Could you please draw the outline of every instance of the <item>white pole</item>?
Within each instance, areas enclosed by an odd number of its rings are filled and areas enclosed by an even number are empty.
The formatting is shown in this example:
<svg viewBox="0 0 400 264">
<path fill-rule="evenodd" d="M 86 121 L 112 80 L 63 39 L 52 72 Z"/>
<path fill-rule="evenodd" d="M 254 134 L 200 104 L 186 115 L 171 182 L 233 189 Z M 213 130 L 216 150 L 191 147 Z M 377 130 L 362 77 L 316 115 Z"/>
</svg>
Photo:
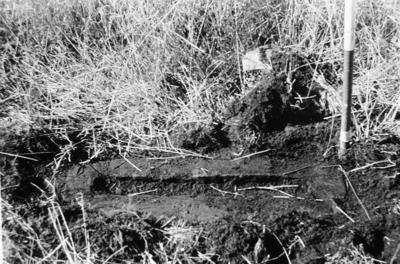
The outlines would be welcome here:
<svg viewBox="0 0 400 264">
<path fill-rule="evenodd" d="M 356 4 L 356 0 L 345 0 L 344 34 L 344 71 L 343 82 L 342 105 L 341 128 L 340 134 L 339 153 L 339 159 L 345 159 L 351 138 L 351 108 L 352 92 L 353 70 L 354 49 L 355 45 L 355 26 Z"/>
</svg>

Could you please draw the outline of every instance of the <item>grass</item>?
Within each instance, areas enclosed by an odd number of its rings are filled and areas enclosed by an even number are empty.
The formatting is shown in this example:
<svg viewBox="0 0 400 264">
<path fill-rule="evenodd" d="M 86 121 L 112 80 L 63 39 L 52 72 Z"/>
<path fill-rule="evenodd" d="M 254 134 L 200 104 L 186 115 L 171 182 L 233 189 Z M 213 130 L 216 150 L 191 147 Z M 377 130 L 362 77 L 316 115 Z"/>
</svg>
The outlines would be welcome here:
<svg viewBox="0 0 400 264">
<path fill-rule="evenodd" d="M 90 157 L 95 157 L 109 148 L 115 148 L 123 155 L 146 149 L 183 153 L 176 148 L 178 135 L 223 119 L 229 102 L 241 95 L 240 81 L 242 76 L 240 65 L 241 57 L 245 51 L 267 43 L 320 57 L 321 61 L 340 65 L 342 59 L 343 7 L 341 1 L 295 1 L 273 2 L 237 0 L 233 5 L 224 2 L 202 1 L 54 1 L 36 1 L 22 0 L 1 2 L 0 28 L 2 39 L 2 75 L 0 79 L 2 90 L 1 102 L 5 105 L 6 116 L 13 119 L 3 118 L 2 127 L 22 133 L 32 129 L 46 130 L 66 137 L 78 130 L 85 138 Z M 357 48 L 355 58 L 355 84 L 357 110 L 354 115 L 357 138 L 363 139 L 388 130 L 398 133 L 396 116 L 400 101 L 398 85 L 400 64 L 399 52 L 399 21 L 396 15 L 400 7 L 398 1 L 362 1 L 358 4 L 357 27 Z M 330 100 L 338 102 L 340 84 L 326 84 L 331 87 Z M 332 114 L 338 113 L 338 105 L 332 104 Z M 333 74 L 341 75 L 341 66 Z M 322 80 L 316 72 L 315 81 Z"/>
<path fill-rule="evenodd" d="M 362 264 L 384 263 L 386 263 L 386 262 L 375 259 L 371 257 L 366 254 L 365 253 L 362 247 L 356 247 L 352 245 L 350 247 L 342 248 L 341 248 L 333 255 L 328 257 L 327 259 L 327 263 L 330 264 L 340 264 L 338 263 L 347 264 L 353 263 Z"/>
<path fill-rule="evenodd" d="M 342 73 L 343 21 L 343 1 L 335 0 L 256 1 L 244 0 L 161 1 L 71 0 L 1 0 L 0 5 L 0 130 L 0 147 L 4 148 L 14 136 L 26 136 L 32 131 L 44 131 L 64 140 L 61 146 L 62 153 L 56 157 L 58 163 L 68 159 L 78 144 L 83 143 L 90 159 L 95 158 L 112 149 L 124 157 L 144 150 L 189 155 L 195 154 L 179 147 L 179 135 L 223 120 L 230 102 L 244 95 L 240 85 L 242 79 L 241 58 L 246 51 L 265 44 L 270 44 L 307 55 L 317 55 L 323 63 L 335 65 L 333 74 L 340 77 Z M 377 138 L 386 133 L 400 134 L 398 111 L 400 107 L 400 18 L 400 1 L 358 1 L 354 84 L 355 90 L 353 119 L 356 140 L 365 140 Z M 325 88 L 332 116 L 339 113 L 341 83 L 328 83 L 319 72 L 313 78 Z M 28 226 L 25 219 L 17 223 L 34 243 L 29 245 L 38 245 L 37 235 Z M 80 142 L 74 141 L 70 136 L 79 132 Z M 65 257 L 71 252 L 62 242 Z M 152 263 L 151 256 L 145 255 L 146 263 Z M 25 261 L 31 261 L 28 256 L 19 256 Z M 67 230 L 62 222 L 58 229 Z M 82 260 L 90 262 L 90 255 Z M 4 206 L 3 211 L 13 211 Z"/>
</svg>

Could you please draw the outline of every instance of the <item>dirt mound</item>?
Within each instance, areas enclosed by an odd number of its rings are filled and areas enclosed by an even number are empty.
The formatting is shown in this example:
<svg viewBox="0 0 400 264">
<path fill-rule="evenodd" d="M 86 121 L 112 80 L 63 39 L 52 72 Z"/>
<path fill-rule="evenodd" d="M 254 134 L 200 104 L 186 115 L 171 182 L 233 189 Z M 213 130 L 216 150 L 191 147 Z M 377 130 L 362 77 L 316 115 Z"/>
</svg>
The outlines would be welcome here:
<svg viewBox="0 0 400 264">
<path fill-rule="evenodd" d="M 270 79 L 266 79 L 264 84 L 258 86 L 242 99 L 239 103 L 235 102 L 232 106 L 231 120 L 227 121 L 230 131 L 230 137 L 234 139 L 239 138 L 246 130 L 260 134 L 264 134 L 276 130 L 282 130 L 288 122 L 287 117 L 289 110 L 288 96 L 286 91 L 285 78 L 284 76 Z"/>
<path fill-rule="evenodd" d="M 296 53 L 288 53 L 280 51 L 272 51 L 270 60 L 272 63 L 272 72 L 269 72 L 259 80 L 257 86 L 253 89 L 241 99 L 233 104 L 231 108 L 230 118 L 235 120 L 233 129 L 236 133 L 230 133 L 240 137 L 248 130 L 256 134 L 258 138 L 265 138 L 269 132 L 283 129 L 288 124 L 294 125 L 310 123 L 320 121 L 329 112 L 326 103 L 322 99 L 322 89 L 313 79 L 316 73 L 322 73 L 324 68 L 331 67 L 327 65 L 319 65 L 315 56 L 310 56 L 306 57 Z"/>
<path fill-rule="evenodd" d="M 319 63 L 316 56 L 306 56 L 296 53 L 290 53 L 277 50 L 273 50 L 271 55 L 272 69 L 264 74 L 253 73 L 257 75 L 256 85 L 249 91 L 232 102 L 229 106 L 224 120 L 215 120 L 215 124 L 198 129 L 178 140 L 179 144 L 185 148 L 211 152 L 230 145 L 239 143 L 247 148 L 262 144 L 268 140 L 271 132 L 281 131 L 288 126 L 304 125 L 319 122 L 330 112 L 325 90 L 313 79 L 316 74 L 323 76 L 330 83 L 338 83 L 337 78 L 332 74 L 326 74 L 332 70 L 332 65 Z"/>
</svg>

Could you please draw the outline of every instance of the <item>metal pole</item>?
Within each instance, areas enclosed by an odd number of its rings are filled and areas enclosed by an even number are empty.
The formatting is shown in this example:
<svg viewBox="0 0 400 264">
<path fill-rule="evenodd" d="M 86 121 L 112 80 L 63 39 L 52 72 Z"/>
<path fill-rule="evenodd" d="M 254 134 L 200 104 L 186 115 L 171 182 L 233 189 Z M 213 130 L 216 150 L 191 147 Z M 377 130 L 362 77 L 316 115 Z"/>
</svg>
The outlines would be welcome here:
<svg viewBox="0 0 400 264">
<path fill-rule="evenodd" d="M 351 138 L 351 110 L 353 70 L 353 64 L 355 41 L 355 24 L 356 4 L 356 0 L 345 0 L 344 34 L 344 74 L 342 100 L 342 105 L 341 128 L 340 134 L 339 153 L 339 159 L 345 159 Z"/>
</svg>

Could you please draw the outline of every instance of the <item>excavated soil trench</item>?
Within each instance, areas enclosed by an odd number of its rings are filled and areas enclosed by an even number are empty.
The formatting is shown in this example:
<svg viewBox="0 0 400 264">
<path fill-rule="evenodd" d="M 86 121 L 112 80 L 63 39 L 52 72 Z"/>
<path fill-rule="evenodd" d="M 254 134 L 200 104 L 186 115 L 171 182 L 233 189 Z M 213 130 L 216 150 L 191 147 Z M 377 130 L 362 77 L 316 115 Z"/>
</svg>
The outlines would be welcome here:
<svg viewBox="0 0 400 264">
<path fill-rule="evenodd" d="M 201 226 L 209 236 L 209 243 L 213 243 L 222 263 L 243 263 L 243 256 L 258 262 L 269 259 L 269 263 L 288 263 L 281 244 L 291 252 L 286 252 L 294 263 L 324 263 L 325 255 L 334 253 L 341 247 L 346 247 L 350 243 L 363 246 L 364 250 L 376 258 L 390 259 L 399 240 L 400 218 L 393 203 L 399 198 L 399 181 L 390 177 L 396 171 L 395 167 L 383 170 L 372 167 L 348 174 L 360 201 L 356 197 L 342 171 L 353 167 L 356 163 L 364 164 L 372 161 L 363 159 L 376 151 L 374 146 L 353 149 L 353 159 L 346 165 L 340 166 L 333 152 L 327 158 L 323 157 L 323 143 L 304 138 L 304 131 L 309 131 L 309 135 L 324 133 L 325 124 L 292 127 L 291 132 L 280 132 L 274 135 L 283 141 L 279 149 L 272 149 L 247 157 L 236 157 L 229 148 L 221 150 L 206 158 L 199 157 L 164 159 L 120 159 L 73 167 L 68 170 L 63 181 L 63 199 L 68 201 L 77 191 L 85 193 L 89 209 L 97 211 L 106 218 L 112 218 L 117 215 L 140 212 L 167 219 L 173 217 L 183 219 L 192 226 Z M 254 248 L 258 240 L 262 241 L 262 250 L 256 254 Z M 131 165 L 135 164 L 141 171 Z"/>
<path fill-rule="evenodd" d="M 335 136 L 337 123 L 323 122 L 318 93 L 311 100 L 293 108 L 294 95 L 305 95 L 306 91 L 298 83 L 289 94 L 281 71 L 275 68 L 276 75 L 267 77 L 263 85 L 257 87 L 246 97 L 235 103 L 224 122 L 182 137 L 181 146 L 202 151 L 206 154 L 187 157 L 158 156 L 138 158 L 115 159 L 82 165 L 69 165 L 55 181 L 59 202 L 69 223 L 79 225 L 81 214 L 74 203 L 77 193 L 83 194 L 88 214 L 88 226 L 92 245 L 103 253 L 97 257 L 104 260 L 123 245 L 125 249 L 110 260 L 119 263 L 124 259 L 139 260 L 142 253 L 163 240 L 162 221 L 179 220 L 192 227 L 203 229 L 202 237 L 188 254 L 194 257 L 207 252 L 213 252 L 209 259 L 217 263 L 290 263 L 325 263 L 327 256 L 336 254 L 342 247 L 361 246 L 367 254 L 377 259 L 388 261 L 396 259 L 395 251 L 400 241 L 400 181 L 397 175 L 400 158 L 398 140 L 393 138 L 373 143 L 353 144 L 346 163 L 341 163 L 336 159 Z M 46 189 L 45 184 L 35 177 L 20 181 L 19 187 L 10 194 L 15 203 L 28 203 L 35 192 L 31 189 L 33 183 Z M 241 139 L 250 134 L 257 135 L 255 142 L 246 145 Z M 297 79 L 303 76 L 306 81 L 309 74 L 297 72 Z M 137 224 L 131 227 L 134 219 L 148 219 Z M 143 240 L 143 233 L 150 234 L 151 239 Z M 76 234 L 77 242 L 85 239 Z M 245 150 L 242 154 L 237 154 L 239 149 Z"/>
</svg>

